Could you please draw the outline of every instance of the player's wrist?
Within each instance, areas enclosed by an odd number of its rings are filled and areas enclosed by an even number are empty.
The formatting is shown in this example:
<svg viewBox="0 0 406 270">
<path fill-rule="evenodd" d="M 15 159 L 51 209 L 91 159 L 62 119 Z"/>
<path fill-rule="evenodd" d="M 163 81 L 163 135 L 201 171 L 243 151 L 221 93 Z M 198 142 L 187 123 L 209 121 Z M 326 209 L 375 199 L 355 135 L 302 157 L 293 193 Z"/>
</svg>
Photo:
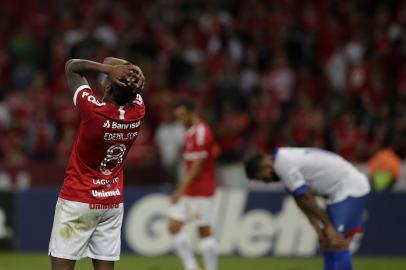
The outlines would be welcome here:
<svg viewBox="0 0 406 270">
<path fill-rule="evenodd" d="M 113 66 L 109 64 L 101 64 L 101 72 L 107 74 L 105 75 L 110 75 L 113 69 Z"/>
<path fill-rule="evenodd" d="M 334 226 L 330 223 L 326 223 L 324 226 L 326 231 L 333 232 L 335 232 L 335 230 Z"/>
<path fill-rule="evenodd" d="M 184 191 L 185 193 L 186 187 L 187 186 L 182 185 L 178 187 L 177 192 L 179 195 L 183 195 Z"/>
<path fill-rule="evenodd" d="M 179 195 L 182 195 L 183 194 L 185 189 L 181 187 L 179 188 L 178 188 L 176 193 Z"/>
</svg>

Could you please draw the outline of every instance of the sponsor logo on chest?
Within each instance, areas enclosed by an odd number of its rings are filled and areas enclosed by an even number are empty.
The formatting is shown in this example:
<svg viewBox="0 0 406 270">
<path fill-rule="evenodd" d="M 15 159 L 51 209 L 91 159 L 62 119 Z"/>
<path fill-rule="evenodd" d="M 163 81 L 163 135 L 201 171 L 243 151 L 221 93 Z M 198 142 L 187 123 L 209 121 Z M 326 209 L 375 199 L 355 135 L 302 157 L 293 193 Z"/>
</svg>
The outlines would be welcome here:
<svg viewBox="0 0 406 270">
<path fill-rule="evenodd" d="M 122 129 L 120 130 L 133 129 L 138 128 L 140 125 L 140 121 L 138 121 L 130 123 L 119 123 L 115 121 L 106 120 L 103 124 L 103 128 L 112 129 Z"/>
<path fill-rule="evenodd" d="M 93 197 L 96 198 L 104 198 L 111 197 L 120 196 L 121 194 L 120 190 L 117 187 L 117 189 L 109 191 L 103 191 L 92 190 L 91 192 Z"/>
</svg>

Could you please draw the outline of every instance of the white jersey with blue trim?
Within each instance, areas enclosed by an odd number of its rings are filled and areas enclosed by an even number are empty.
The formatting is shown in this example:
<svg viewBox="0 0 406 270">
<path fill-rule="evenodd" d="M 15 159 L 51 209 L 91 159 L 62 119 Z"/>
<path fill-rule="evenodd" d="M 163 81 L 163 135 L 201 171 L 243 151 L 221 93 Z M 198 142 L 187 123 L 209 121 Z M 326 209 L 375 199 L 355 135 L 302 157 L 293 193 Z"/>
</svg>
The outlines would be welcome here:
<svg viewBox="0 0 406 270">
<path fill-rule="evenodd" d="M 293 193 L 296 191 L 302 190 L 305 185 L 313 194 L 325 197 L 328 204 L 335 203 L 342 201 L 348 197 L 360 197 L 369 193 L 370 188 L 367 177 L 359 171 L 347 161 L 340 156 L 334 153 L 320 149 L 310 148 L 280 147 L 274 154 L 274 170 L 288 190 Z"/>
</svg>

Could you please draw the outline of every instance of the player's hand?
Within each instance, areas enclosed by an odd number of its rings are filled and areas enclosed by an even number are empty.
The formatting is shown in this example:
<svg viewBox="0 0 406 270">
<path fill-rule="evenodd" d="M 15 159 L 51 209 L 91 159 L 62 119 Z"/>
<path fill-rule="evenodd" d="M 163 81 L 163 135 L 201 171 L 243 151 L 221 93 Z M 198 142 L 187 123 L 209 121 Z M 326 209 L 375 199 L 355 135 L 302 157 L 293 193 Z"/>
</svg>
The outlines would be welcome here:
<svg viewBox="0 0 406 270">
<path fill-rule="evenodd" d="M 326 228 L 324 230 L 325 233 L 327 238 L 333 240 L 337 240 L 343 238 L 341 234 L 336 231 L 334 227 L 330 225 L 331 226 L 326 226 Z"/>
<path fill-rule="evenodd" d="M 350 239 L 347 239 L 339 233 L 331 226 L 327 226 L 324 231 L 326 237 L 320 241 L 320 245 L 324 248 L 330 250 L 337 250 L 345 248 L 347 248 L 349 244 Z"/>
<path fill-rule="evenodd" d="M 141 69 L 137 66 L 133 66 L 134 68 L 134 73 L 132 73 L 130 77 L 127 78 L 127 84 L 141 90 L 143 89 L 145 82 L 145 77 Z"/>
<path fill-rule="evenodd" d="M 176 204 L 178 202 L 182 195 L 182 193 L 177 190 L 174 194 L 173 193 L 170 200 L 171 204 Z"/>
<path fill-rule="evenodd" d="M 314 227 L 318 237 L 320 245 L 325 242 L 327 238 L 326 237 L 325 233 L 324 232 L 319 226 L 316 226 Z"/>
<path fill-rule="evenodd" d="M 111 66 L 109 70 L 107 75 L 109 76 L 110 80 L 118 85 L 122 86 L 126 86 L 129 85 L 129 80 L 133 80 L 133 76 L 135 81 L 135 76 L 137 71 L 136 67 L 133 65 L 117 65 L 115 66 Z"/>
<path fill-rule="evenodd" d="M 342 239 L 330 240 L 332 239 L 325 238 L 324 240 L 320 240 L 319 245 L 325 250 L 333 251 L 337 250 L 348 249 L 350 243 L 350 239 L 347 239 L 343 237 Z"/>
</svg>

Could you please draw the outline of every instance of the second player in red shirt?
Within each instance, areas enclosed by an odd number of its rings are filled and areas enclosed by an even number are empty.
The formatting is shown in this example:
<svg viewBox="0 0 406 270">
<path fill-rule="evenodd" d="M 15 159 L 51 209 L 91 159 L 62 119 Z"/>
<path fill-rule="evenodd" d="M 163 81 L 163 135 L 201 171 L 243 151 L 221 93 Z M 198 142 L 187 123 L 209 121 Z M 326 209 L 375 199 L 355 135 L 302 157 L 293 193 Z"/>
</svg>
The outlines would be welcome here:
<svg viewBox="0 0 406 270">
<path fill-rule="evenodd" d="M 184 170 L 184 175 L 178 187 L 171 198 L 171 204 L 169 226 L 169 230 L 172 235 L 175 248 L 183 264 L 185 270 L 195 270 L 199 269 L 197 265 L 189 239 L 181 230 L 184 223 L 194 219 L 197 223 L 200 239 L 200 248 L 202 252 L 206 270 L 217 270 L 217 244 L 212 231 L 212 216 L 214 205 L 213 197 L 215 193 L 215 163 L 214 142 L 212 132 L 210 128 L 195 112 L 195 107 L 193 103 L 185 100 L 178 103 L 175 107 L 175 115 L 187 128 L 183 150 Z"/>
</svg>

